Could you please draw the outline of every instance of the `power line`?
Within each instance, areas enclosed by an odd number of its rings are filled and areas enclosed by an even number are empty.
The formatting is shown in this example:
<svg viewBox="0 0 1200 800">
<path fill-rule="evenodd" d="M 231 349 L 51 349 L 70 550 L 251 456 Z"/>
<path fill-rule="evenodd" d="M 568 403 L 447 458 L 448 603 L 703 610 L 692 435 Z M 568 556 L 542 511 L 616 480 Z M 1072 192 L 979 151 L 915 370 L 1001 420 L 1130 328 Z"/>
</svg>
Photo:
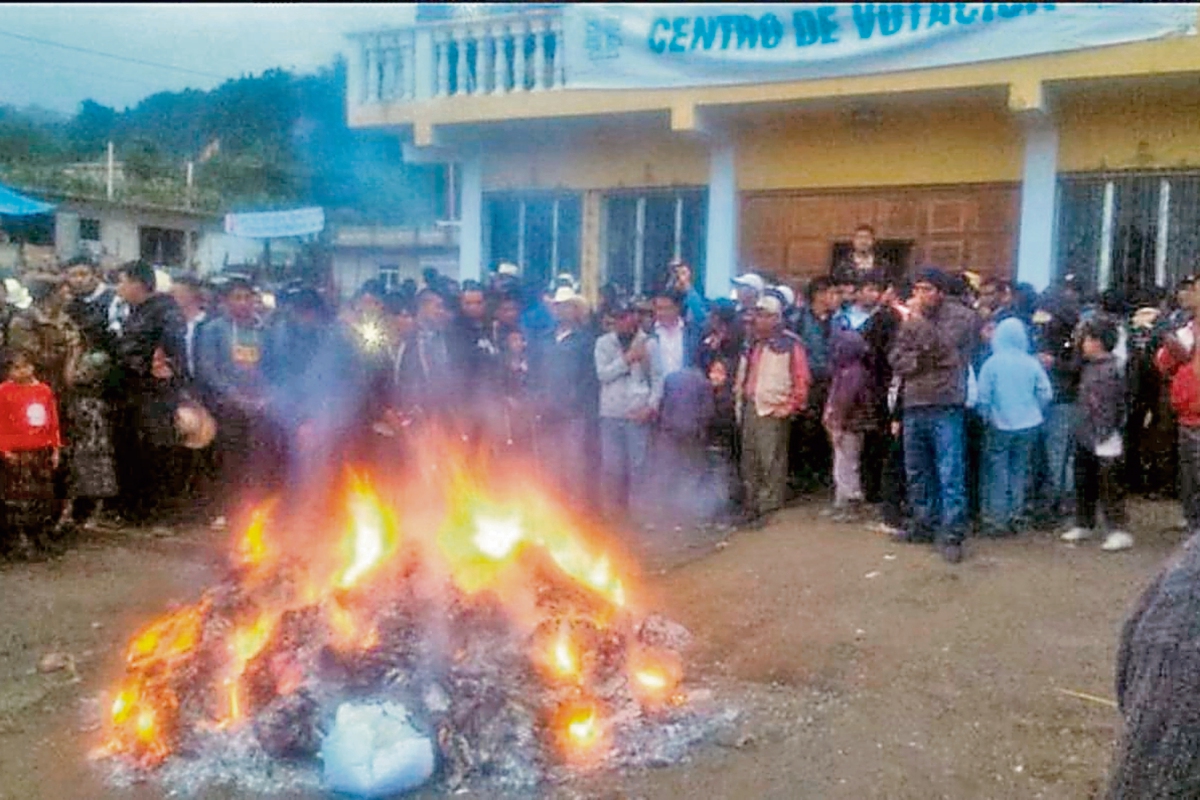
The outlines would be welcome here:
<svg viewBox="0 0 1200 800">
<path fill-rule="evenodd" d="M 194 70 L 95 50 L 61 43 L 35 37 L 0 30 L 0 36 L 63 49 L 112 59 L 129 63 L 169 70 L 197 76 L 219 79 L 224 79 L 228 76 Z"/>
<path fill-rule="evenodd" d="M 100 78 L 133 84 L 149 88 L 160 88 L 160 84 L 144 79 L 124 77 L 77 68 L 70 67 L 50 62 L 33 59 L 26 57 L 13 55 L 9 53 L 0 53 L 0 59 L 7 60 L 28 65 L 33 65 L 63 72 L 69 72 L 95 78 Z"/>
</svg>

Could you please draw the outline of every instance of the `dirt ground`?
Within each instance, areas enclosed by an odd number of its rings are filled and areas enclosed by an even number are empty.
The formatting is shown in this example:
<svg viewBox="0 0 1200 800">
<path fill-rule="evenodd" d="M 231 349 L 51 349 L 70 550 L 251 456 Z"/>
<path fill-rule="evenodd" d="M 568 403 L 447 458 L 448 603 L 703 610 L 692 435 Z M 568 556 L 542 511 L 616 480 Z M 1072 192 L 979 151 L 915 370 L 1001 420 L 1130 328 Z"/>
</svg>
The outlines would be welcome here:
<svg viewBox="0 0 1200 800">
<path fill-rule="evenodd" d="M 664 531 L 649 560 L 646 587 L 656 607 L 689 627 L 697 638 L 689 671 L 714 685 L 733 687 L 748 699 L 739 732 L 697 749 L 688 763 L 631 775 L 595 777 L 551 794 L 611 798 L 1088 798 L 1102 789 L 1119 720 L 1113 707 L 1062 690 L 1112 699 L 1112 668 L 1118 630 L 1130 604 L 1184 534 L 1169 528 L 1178 512 L 1173 504 L 1134 503 L 1131 508 L 1138 545 L 1128 553 L 1104 554 L 1095 545 L 1066 547 L 1046 533 L 1002 541 L 972 541 L 964 564 L 949 567 L 930 548 L 895 545 L 862 527 L 828 523 L 813 503 L 787 510 L 766 530 L 736 534 L 725 544 Z M 90 537 L 57 562 L 0 566 L 0 798 L 148 798 L 160 796 L 157 789 L 108 790 L 84 756 L 99 736 L 84 723 L 86 706 L 120 673 L 121 651 L 131 631 L 175 600 L 190 601 L 210 581 L 222 556 L 223 538 L 198 530 L 165 540 L 131 532 Z M 38 674 L 37 661 L 49 651 L 73 654 L 79 681 L 66 672 Z"/>
</svg>

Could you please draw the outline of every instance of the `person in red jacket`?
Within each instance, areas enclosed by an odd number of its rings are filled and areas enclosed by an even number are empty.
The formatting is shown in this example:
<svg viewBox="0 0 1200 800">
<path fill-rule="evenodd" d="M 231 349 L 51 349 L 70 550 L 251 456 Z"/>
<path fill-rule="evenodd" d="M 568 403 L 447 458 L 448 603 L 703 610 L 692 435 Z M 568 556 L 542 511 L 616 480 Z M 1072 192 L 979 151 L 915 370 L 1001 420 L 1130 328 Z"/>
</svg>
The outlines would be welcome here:
<svg viewBox="0 0 1200 800">
<path fill-rule="evenodd" d="M 27 353 L 18 351 L 9 356 L 5 381 L 0 384 L 0 455 L 3 459 L 0 471 L 0 495 L 3 499 L 6 537 L 3 545 L 6 550 L 18 549 L 27 552 L 33 549 L 45 551 L 55 546 L 50 537 L 54 521 L 54 473 L 58 466 L 62 444 L 56 396 L 49 386 L 37 380 L 31 360 Z"/>
<path fill-rule="evenodd" d="M 1177 419 L 1178 431 L 1178 465 L 1180 498 L 1188 529 L 1193 533 L 1200 529 L 1200 362 L 1200 348 L 1195 347 L 1198 328 L 1194 320 L 1168 333 L 1155 357 L 1155 365 L 1170 380 L 1170 400 Z M 1200 293 L 1194 283 L 1188 282 L 1179 289 L 1180 301 L 1194 317 L 1200 305 Z"/>
</svg>

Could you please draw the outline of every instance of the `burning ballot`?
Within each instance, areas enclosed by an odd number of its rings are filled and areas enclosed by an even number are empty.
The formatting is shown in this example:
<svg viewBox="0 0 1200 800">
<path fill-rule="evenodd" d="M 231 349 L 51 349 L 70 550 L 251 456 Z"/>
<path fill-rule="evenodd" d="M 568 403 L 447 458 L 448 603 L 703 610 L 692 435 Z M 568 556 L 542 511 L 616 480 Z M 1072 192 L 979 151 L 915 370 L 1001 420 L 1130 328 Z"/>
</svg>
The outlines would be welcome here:
<svg viewBox="0 0 1200 800">
<path fill-rule="evenodd" d="M 601 764 L 615 752 L 641 753 L 666 714 L 688 715 L 681 652 L 690 637 L 681 626 L 641 611 L 634 585 L 635 569 L 603 531 L 564 507 L 525 473 L 497 475 L 459 454 L 452 440 L 439 440 L 422 449 L 442 458 L 401 482 L 389 482 L 349 468 L 319 514 L 287 516 L 281 503 L 256 507 L 234 531 L 228 579 L 137 631 L 126 648 L 125 676 L 111 691 L 105 740 L 95 753 L 117 768 L 170 776 L 186 763 L 221 765 L 223 771 L 238 753 L 255 765 L 270 757 L 307 765 L 319 784 L 318 754 L 325 753 L 326 788 L 368 785 L 363 758 L 423 782 L 436 764 L 443 789 L 487 776 L 511 787 L 533 785 L 553 770 Z M 406 737 L 375 736 L 376 751 L 357 744 L 372 726 L 400 730 L 403 715 Z M 410 748 L 432 747 L 434 754 L 409 771 Z"/>
</svg>

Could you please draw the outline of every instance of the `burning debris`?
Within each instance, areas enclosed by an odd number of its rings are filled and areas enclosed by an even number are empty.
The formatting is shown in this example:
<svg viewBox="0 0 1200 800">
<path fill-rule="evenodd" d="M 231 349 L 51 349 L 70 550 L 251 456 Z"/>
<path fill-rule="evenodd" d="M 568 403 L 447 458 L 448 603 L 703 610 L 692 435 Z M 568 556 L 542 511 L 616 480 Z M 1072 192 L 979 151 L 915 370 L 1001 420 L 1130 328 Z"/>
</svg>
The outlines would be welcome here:
<svg viewBox="0 0 1200 800">
<path fill-rule="evenodd" d="M 385 499 L 363 474 L 349 471 L 332 507 L 307 516 L 325 524 L 307 527 L 271 504 L 256 510 L 235 542 L 229 578 L 190 605 L 175 610 L 138 631 L 127 648 L 125 679 L 113 694 L 105 739 L 97 755 L 118 767 L 113 774 L 133 780 L 154 774 L 177 791 L 196 791 L 209 782 L 236 783 L 249 790 L 322 787 L 316 764 L 324 762 L 325 787 L 350 786 L 330 773 L 345 767 L 336 753 L 371 751 L 372 744 L 347 745 L 347 731 L 381 724 L 433 745 L 437 781 L 447 790 L 470 783 L 514 790 L 598 766 L 661 763 L 676 760 L 710 729 L 711 710 L 698 708 L 682 687 L 687 630 L 660 617 L 639 615 L 626 578 L 633 573 L 603 536 L 517 476 L 489 491 L 464 459 L 433 466 Z"/>
</svg>

